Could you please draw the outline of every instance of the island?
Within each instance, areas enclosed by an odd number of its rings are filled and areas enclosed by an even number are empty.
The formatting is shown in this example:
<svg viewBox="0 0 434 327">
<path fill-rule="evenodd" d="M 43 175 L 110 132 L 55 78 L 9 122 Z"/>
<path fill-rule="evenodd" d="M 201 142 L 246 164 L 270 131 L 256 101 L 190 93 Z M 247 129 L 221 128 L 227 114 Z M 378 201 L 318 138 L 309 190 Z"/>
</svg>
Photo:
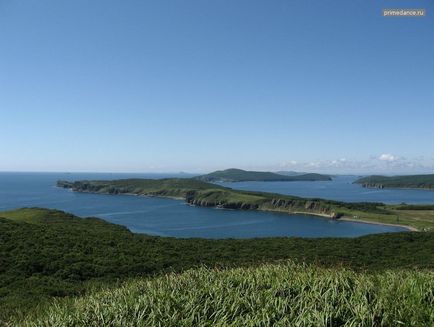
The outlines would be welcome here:
<svg viewBox="0 0 434 327">
<path fill-rule="evenodd" d="M 313 198 L 313 199 L 281 194 L 253 191 L 237 190 L 219 185 L 202 181 L 195 178 L 167 178 L 163 179 L 138 179 L 66 181 L 62 180 L 57 182 L 57 186 L 79 192 L 95 193 L 116 195 L 121 194 L 141 196 L 152 196 L 173 198 L 183 200 L 190 205 L 226 209 L 255 210 L 281 212 L 291 214 L 302 214 L 315 215 L 329 218 L 362 222 L 387 224 L 404 226 L 411 230 L 430 230 L 434 227 L 432 210 L 421 210 L 427 208 L 409 208 L 405 206 L 397 206 L 367 202 L 353 203 Z"/>
<path fill-rule="evenodd" d="M 406 188 L 419 189 L 434 190 L 434 174 L 428 174 L 424 175 L 415 175 L 393 176 L 378 176 L 376 175 L 364 177 L 359 179 L 354 182 L 355 184 L 359 184 L 367 188 L 377 188 L 381 189 L 386 188 Z"/>
<path fill-rule="evenodd" d="M 254 171 L 249 171 L 233 168 L 229 169 L 216 171 L 208 174 L 195 177 L 195 179 L 207 182 L 234 182 L 257 181 L 327 181 L 331 180 L 331 176 L 314 173 L 294 173 L 290 175 L 289 174 L 268 172 Z"/>
</svg>

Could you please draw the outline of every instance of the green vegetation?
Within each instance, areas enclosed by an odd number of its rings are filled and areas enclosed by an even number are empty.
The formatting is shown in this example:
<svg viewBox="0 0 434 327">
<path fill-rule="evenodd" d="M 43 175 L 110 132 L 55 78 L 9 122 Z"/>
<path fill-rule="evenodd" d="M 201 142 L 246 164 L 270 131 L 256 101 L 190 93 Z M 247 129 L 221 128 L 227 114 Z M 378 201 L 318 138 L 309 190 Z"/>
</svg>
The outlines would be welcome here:
<svg viewBox="0 0 434 327">
<path fill-rule="evenodd" d="M 75 191 L 95 193 L 120 194 L 129 194 L 153 196 L 174 197 L 184 198 L 192 191 L 197 191 L 214 189 L 217 190 L 226 188 L 213 184 L 190 178 L 168 178 L 164 179 L 131 179 L 109 180 L 85 181 L 67 182 L 69 181 L 58 181 L 57 186 L 65 188 L 69 188 Z"/>
<path fill-rule="evenodd" d="M 204 269 L 190 270 L 180 275 L 172 274 L 152 279 L 132 280 L 117 288 L 100 291 L 72 301 L 62 301 L 46 310 L 40 310 L 17 326 L 168 326 L 315 326 L 432 326 L 434 322 L 434 273 L 427 271 L 389 271 L 372 274 L 362 274 L 343 269 L 327 269 L 289 263 L 247 268 L 241 268 L 229 270 L 214 270 Z"/>
<path fill-rule="evenodd" d="M 417 175 L 395 176 L 390 177 L 384 176 L 370 176 L 358 179 L 353 183 L 360 184 L 364 187 L 377 188 L 410 188 L 425 189 L 434 190 L 434 174 L 429 174 L 427 175 Z"/>
<path fill-rule="evenodd" d="M 214 172 L 200 176 L 194 178 L 200 180 L 207 182 L 231 182 L 254 181 L 324 181 L 331 180 L 330 176 L 312 173 L 298 174 L 289 176 L 287 175 L 269 172 L 252 171 L 248 171 L 237 169 L 231 168 L 233 169 L 228 169 Z"/>
<path fill-rule="evenodd" d="M 60 187 L 69 188 L 75 191 L 112 194 L 130 194 L 150 196 L 175 197 L 183 199 L 189 204 L 201 206 L 235 209 L 273 211 L 288 213 L 304 213 L 322 215 L 330 217 L 391 224 L 397 224 L 421 230 L 429 230 L 434 229 L 434 210 L 427 210 L 423 216 L 419 210 L 397 210 L 398 206 L 390 206 L 380 203 L 350 203 L 320 199 L 309 199 L 286 195 L 262 192 L 236 190 L 195 179 L 125 179 L 121 180 L 93 181 L 78 181 L 74 182 L 60 181 L 56 184 Z"/>
<path fill-rule="evenodd" d="M 430 211 L 434 210 L 434 205 L 408 205 L 404 204 L 406 205 L 401 205 L 396 207 L 397 210 L 419 210 Z"/>
<path fill-rule="evenodd" d="M 94 288 L 117 286 L 119 282 L 132 278 L 158 275 L 167 272 L 179 272 L 201 266 L 226 268 L 256 266 L 263 263 L 289 259 L 325 267 L 346 267 L 353 270 L 374 272 L 389 269 L 434 269 L 434 233 L 398 233 L 374 235 L 357 238 L 336 238 L 314 239 L 292 238 L 274 238 L 239 240 L 182 239 L 155 237 L 132 233 L 125 228 L 96 218 L 80 218 L 62 211 L 33 208 L 0 213 L 0 247 L 0 323 L 14 317 L 21 317 L 36 310 L 35 302 L 44 307 L 53 298 L 73 296 L 90 293 Z"/>
</svg>

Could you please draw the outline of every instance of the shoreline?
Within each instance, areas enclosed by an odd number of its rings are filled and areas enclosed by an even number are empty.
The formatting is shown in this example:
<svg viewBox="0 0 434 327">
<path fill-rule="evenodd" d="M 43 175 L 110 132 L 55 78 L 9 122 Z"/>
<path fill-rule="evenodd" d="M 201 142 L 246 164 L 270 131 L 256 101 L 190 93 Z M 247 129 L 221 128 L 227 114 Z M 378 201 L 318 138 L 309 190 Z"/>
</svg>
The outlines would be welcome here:
<svg viewBox="0 0 434 327">
<path fill-rule="evenodd" d="M 382 225 L 396 227 L 401 227 L 407 229 L 408 231 L 415 232 L 420 232 L 420 230 L 416 228 L 411 226 L 398 224 L 390 223 L 386 223 L 371 221 L 367 220 L 342 217 L 343 218 L 336 219 L 339 220 L 351 222 L 356 222 L 370 224 Z"/>
<path fill-rule="evenodd" d="M 348 218 L 344 217 L 340 218 L 333 218 L 331 215 L 319 213 L 305 212 L 292 212 L 276 210 L 268 210 L 258 209 L 258 211 L 262 211 L 277 212 L 285 213 L 291 215 L 291 214 L 308 215 L 326 218 L 337 221 L 343 221 L 361 223 L 379 225 L 389 226 L 396 227 L 401 227 L 406 229 L 411 232 L 420 232 L 420 230 L 414 227 L 406 225 L 379 222 L 360 219 Z"/>
<path fill-rule="evenodd" d="M 391 223 L 386 223 L 366 220 L 360 219 L 348 218 L 350 217 L 333 218 L 333 216 L 329 214 L 299 211 L 291 211 L 268 209 L 261 209 L 259 208 L 254 211 L 272 212 L 283 213 L 290 215 L 308 215 L 320 217 L 329 219 L 337 221 L 342 221 L 371 224 L 388 226 L 397 227 L 401 227 L 408 230 L 410 232 L 419 232 L 420 230 L 416 228 L 411 226 Z M 107 195 L 118 195 L 137 196 L 148 197 L 163 198 L 175 200 L 180 200 L 185 201 L 186 199 L 182 197 L 169 196 L 165 196 L 146 194 L 125 193 L 111 194 L 112 193 L 97 192 L 81 191 L 69 189 L 70 191 L 80 193 L 98 194 Z M 210 208 L 215 208 L 219 209 L 217 206 L 209 207 Z M 234 210 L 242 210 L 240 209 L 231 209 Z M 184 202 L 188 205 L 190 203 Z M 226 208 L 221 208 L 227 210 Z"/>
<path fill-rule="evenodd" d="M 354 183 L 353 184 L 359 185 L 363 188 L 369 189 L 386 190 L 411 190 L 430 191 L 434 191 L 434 188 L 428 188 L 410 187 L 385 187 L 381 188 L 372 186 L 363 186 L 362 184 Z"/>
<path fill-rule="evenodd" d="M 272 209 L 256 209 L 256 211 L 272 212 L 283 213 L 290 215 L 309 215 L 314 216 L 331 219 L 332 220 L 338 220 L 340 219 L 333 218 L 333 216 L 329 214 L 322 213 L 318 213 L 305 211 L 291 211 Z M 233 209 L 236 210 L 238 209 Z"/>
</svg>

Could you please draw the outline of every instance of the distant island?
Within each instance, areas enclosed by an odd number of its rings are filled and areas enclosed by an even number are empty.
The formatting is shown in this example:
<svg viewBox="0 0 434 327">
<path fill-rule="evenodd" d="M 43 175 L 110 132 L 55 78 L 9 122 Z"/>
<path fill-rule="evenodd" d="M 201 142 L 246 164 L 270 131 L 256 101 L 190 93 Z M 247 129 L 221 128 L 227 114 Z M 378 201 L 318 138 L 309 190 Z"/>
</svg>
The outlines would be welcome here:
<svg viewBox="0 0 434 327">
<path fill-rule="evenodd" d="M 221 170 L 213 172 L 208 174 L 195 177 L 195 179 L 207 182 L 234 182 L 257 181 L 330 181 L 331 177 L 326 175 L 311 173 L 284 172 L 278 173 L 269 172 L 253 171 L 248 171 L 239 169 L 231 168 L 232 169 Z"/>
<path fill-rule="evenodd" d="M 376 175 L 360 178 L 353 183 L 362 185 L 363 187 L 372 188 L 406 188 L 423 189 L 434 190 L 434 174 L 428 174 L 426 175 L 416 175 L 394 176 L 374 176 Z"/>
</svg>

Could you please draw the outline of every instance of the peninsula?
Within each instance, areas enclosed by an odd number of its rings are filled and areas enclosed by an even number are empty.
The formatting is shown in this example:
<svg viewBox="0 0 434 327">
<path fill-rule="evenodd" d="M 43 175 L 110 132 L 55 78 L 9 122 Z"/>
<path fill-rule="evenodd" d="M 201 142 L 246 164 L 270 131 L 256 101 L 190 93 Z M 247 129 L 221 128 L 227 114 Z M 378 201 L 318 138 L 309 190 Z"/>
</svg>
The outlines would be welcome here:
<svg viewBox="0 0 434 327">
<path fill-rule="evenodd" d="M 302 174 L 293 173 L 292 175 L 288 175 L 270 172 L 252 171 L 248 171 L 239 169 L 231 168 L 232 169 L 221 170 L 213 172 L 208 174 L 195 177 L 195 179 L 207 182 L 234 182 L 257 181 L 330 181 L 332 177 L 325 175 L 313 173 L 300 173 Z"/>
<path fill-rule="evenodd" d="M 180 199 L 191 205 L 230 209 L 255 210 L 281 212 L 291 214 L 306 214 L 322 216 L 335 219 L 343 219 L 386 224 L 395 224 L 405 226 L 411 229 L 430 229 L 434 227 L 434 223 L 432 219 L 433 213 L 430 209 L 426 211 L 415 208 L 409 208 L 412 210 L 405 210 L 399 206 L 392 206 L 379 203 L 351 203 L 321 199 L 311 199 L 273 193 L 237 190 L 198 180 L 194 178 L 168 178 L 166 179 L 135 179 L 80 181 L 58 181 L 57 186 L 79 192 L 107 194 L 128 194 L 132 195 L 166 197 Z"/>
<path fill-rule="evenodd" d="M 416 175 L 394 176 L 369 176 L 358 179 L 353 183 L 362 185 L 363 187 L 372 188 L 408 188 L 421 189 L 434 190 L 434 174 L 428 174 L 426 175 Z"/>
</svg>

